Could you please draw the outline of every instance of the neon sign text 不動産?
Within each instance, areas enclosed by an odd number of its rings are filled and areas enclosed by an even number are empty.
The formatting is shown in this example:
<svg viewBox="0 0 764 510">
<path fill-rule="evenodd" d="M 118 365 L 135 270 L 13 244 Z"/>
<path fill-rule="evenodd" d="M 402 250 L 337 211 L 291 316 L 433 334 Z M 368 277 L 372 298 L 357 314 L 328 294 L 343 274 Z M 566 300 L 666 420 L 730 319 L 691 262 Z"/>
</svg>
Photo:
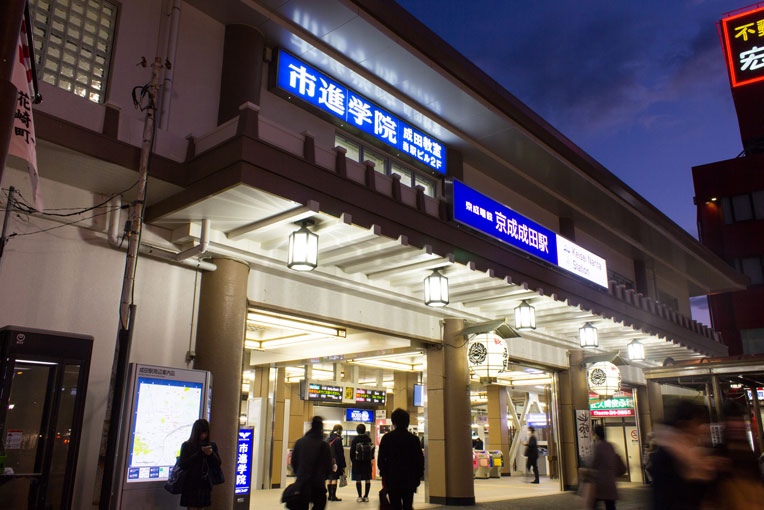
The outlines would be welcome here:
<svg viewBox="0 0 764 510">
<path fill-rule="evenodd" d="M 425 134 L 333 79 L 306 63 L 279 49 L 278 58 L 277 87 L 283 90 L 362 131 L 379 141 L 404 153 L 414 159 L 441 173 L 445 173 L 446 164 L 445 148 L 442 143 L 430 136 Z"/>
<path fill-rule="evenodd" d="M 608 284 L 606 261 L 602 258 L 517 213 L 500 203 L 472 189 L 458 181 L 454 180 L 451 187 L 451 194 L 454 220 L 473 229 L 477 230 L 523 251 L 606 288 Z"/>
<path fill-rule="evenodd" d="M 733 88 L 764 80 L 764 7 L 759 7 L 728 16 L 720 21 L 724 50 L 729 69 L 730 77 Z"/>
</svg>

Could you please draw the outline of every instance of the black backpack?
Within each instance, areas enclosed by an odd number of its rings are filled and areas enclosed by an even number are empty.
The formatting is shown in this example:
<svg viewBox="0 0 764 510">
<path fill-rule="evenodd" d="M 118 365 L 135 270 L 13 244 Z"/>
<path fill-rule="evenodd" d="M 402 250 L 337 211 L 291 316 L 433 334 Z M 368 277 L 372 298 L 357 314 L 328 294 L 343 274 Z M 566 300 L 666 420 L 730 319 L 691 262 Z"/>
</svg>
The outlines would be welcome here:
<svg viewBox="0 0 764 510">
<path fill-rule="evenodd" d="M 359 442 L 356 446 L 356 461 L 366 462 L 371 461 L 373 458 L 375 448 L 371 442 L 365 442 L 361 443 Z"/>
</svg>

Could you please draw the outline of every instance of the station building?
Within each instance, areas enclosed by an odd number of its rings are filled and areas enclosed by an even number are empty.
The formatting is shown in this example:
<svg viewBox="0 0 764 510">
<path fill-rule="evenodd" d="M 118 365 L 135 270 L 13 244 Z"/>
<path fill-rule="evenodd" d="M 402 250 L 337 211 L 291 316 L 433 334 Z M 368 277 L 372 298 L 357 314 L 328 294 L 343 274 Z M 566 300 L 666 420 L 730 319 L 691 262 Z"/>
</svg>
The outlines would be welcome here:
<svg viewBox="0 0 764 510">
<path fill-rule="evenodd" d="M 249 496 L 252 507 L 276 500 L 289 478 L 289 451 L 313 415 L 324 415 L 328 427 L 342 422 L 349 444 L 358 421 L 366 420 L 375 441 L 389 428 L 389 412 L 398 407 L 409 410 L 427 460 L 419 502 L 459 505 L 534 494 L 521 484 L 528 425 L 535 426 L 541 448 L 542 494 L 573 488 L 588 445 L 576 420 L 599 420 L 628 464 L 627 480 L 642 482 L 641 451 L 654 421 L 662 419 L 662 393 L 672 389 L 646 381 L 642 369 L 729 352 L 716 332 L 691 319 L 689 297 L 745 288 L 744 278 L 397 4 L 370 0 L 193 0 L 187 1 L 33 0 L 31 10 L 43 102 L 34 108 L 42 192 L 47 210 L 108 203 L 77 219 L 15 212 L 10 219 L 11 237 L 1 267 L 0 323 L 93 336 L 88 390 L 76 465 L 72 509 L 92 508 L 124 267 L 124 208 L 134 198 L 144 114 L 133 106 L 132 91 L 149 80 L 141 59 L 166 61 L 150 173 L 145 228 L 134 297 L 137 311 L 130 361 L 149 365 L 207 370 L 212 373 L 211 428 L 223 459 L 226 483 L 215 491 L 215 508 L 233 508 L 237 430 L 250 426 L 256 437 Z M 605 400 L 593 393 L 592 363 L 613 362 L 620 370 L 621 386 Z M 1 186 L 14 185 L 28 201 L 31 193 L 22 164 L 11 159 Z M 479 438 L 488 452 L 501 452 L 502 464 L 483 465 L 472 443 Z M 296 249 L 302 236 L 318 249 L 315 262 Z M 498 480 L 476 468 L 499 466 Z M 354 500 L 352 485 L 339 493 Z"/>
</svg>

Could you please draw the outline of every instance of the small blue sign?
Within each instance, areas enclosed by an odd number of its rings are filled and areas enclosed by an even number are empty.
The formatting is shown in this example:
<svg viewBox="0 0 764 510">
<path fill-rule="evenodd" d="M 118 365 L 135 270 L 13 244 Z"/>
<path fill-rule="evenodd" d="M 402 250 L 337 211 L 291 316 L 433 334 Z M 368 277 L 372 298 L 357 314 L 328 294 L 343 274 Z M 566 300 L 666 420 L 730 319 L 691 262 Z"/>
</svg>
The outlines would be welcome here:
<svg viewBox="0 0 764 510">
<path fill-rule="evenodd" d="M 374 411 L 365 409 L 357 409 L 348 408 L 346 411 L 346 422 L 351 422 L 374 423 Z"/>
<path fill-rule="evenodd" d="M 557 265 L 557 255 L 556 234 L 515 212 L 507 207 L 457 181 L 453 181 L 453 202 L 454 220 L 478 230 L 553 264 Z"/>
<path fill-rule="evenodd" d="M 251 464 L 253 444 L 253 429 L 239 429 L 236 464 L 235 489 L 235 494 L 247 494 L 250 490 Z"/>
<path fill-rule="evenodd" d="M 277 86 L 283 90 L 340 119 L 386 144 L 401 151 L 441 173 L 445 173 L 446 166 L 445 148 L 442 143 L 414 128 L 388 112 L 307 64 L 280 49 L 278 59 Z"/>
</svg>

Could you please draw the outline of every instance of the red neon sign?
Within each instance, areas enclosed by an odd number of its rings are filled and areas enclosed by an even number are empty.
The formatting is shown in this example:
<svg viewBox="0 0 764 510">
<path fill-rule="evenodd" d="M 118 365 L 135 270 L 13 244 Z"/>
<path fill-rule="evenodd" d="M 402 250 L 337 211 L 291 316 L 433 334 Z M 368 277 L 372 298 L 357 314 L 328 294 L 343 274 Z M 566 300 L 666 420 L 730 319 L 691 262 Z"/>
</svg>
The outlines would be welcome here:
<svg viewBox="0 0 764 510">
<path fill-rule="evenodd" d="M 732 88 L 757 82 L 764 80 L 764 6 L 762 6 L 724 18 L 720 21 L 724 50 L 730 76 Z"/>
</svg>

